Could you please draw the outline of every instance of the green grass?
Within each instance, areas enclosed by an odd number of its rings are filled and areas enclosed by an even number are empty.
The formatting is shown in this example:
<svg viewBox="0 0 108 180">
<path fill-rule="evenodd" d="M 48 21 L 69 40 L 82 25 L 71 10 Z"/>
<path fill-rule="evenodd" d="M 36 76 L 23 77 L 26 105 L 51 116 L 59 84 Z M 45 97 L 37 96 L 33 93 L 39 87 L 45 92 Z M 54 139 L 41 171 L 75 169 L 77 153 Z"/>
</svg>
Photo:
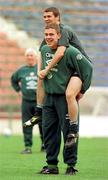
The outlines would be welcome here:
<svg viewBox="0 0 108 180">
<path fill-rule="evenodd" d="M 23 141 L 21 136 L 14 136 L 8 137 L 0 136 L 0 180 L 61 180 L 71 180 L 107 180 L 108 178 L 108 139 L 106 138 L 80 138 L 79 147 L 79 153 L 77 167 L 79 171 L 76 176 L 68 176 L 64 175 L 65 170 L 66 166 L 63 162 L 62 155 L 62 151 L 60 154 L 59 160 L 60 160 L 59 164 L 60 174 L 55 176 L 51 175 L 40 175 L 36 173 L 40 171 L 40 170 L 45 164 L 45 153 L 40 152 L 40 141 L 39 137 L 34 136 L 33 154 L 29 155 L 24 155 L 20 154 L 20 152 L 23 148 Z"/>
</svg>

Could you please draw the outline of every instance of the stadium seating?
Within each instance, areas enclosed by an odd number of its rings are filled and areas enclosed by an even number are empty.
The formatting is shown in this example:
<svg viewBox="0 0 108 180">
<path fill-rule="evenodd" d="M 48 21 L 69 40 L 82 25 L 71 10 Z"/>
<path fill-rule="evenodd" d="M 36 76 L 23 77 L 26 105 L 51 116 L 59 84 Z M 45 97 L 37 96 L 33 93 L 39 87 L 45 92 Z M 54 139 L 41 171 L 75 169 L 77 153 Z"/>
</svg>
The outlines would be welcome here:
<svg viewBox="0 0 108 180">
<path fill-rule="evenodd" d="M 25 31 L 30 35 L 28 36 L 34 37 L 39 40 L 39 42 L 42 40 L 43 36 L 43 30 L 42 32 L 43 26 L 42 13 L 43 9 L 49 6 L 56 6 L 61 10 L 62 16 L 62 21 L 72 27 L 78 35 L 88 54 L 91 58 L 93 62 L 94 66 L 94 72 L 97 68 L 99 72 L 101 67 L 105 69 L 108 67 L 104 66 L 103 65 L 103 61 L 106 57 L 104 56 L 108 56 L 108 48 L 107 41 L 108 37 L 107 35 L 108 27 L 107 18 L 108 20 L 108 15 L 107 11 L 108 7 L 108 1 L 102 0 L 91 0 L 83 1 L 85 0 L 75 1 L 76 0 L 71 1 L 59 0 L 55 3 L 55 1 L 53 0 L 46 0 L 48 1 L 40 0 L 28 0 L 27 2 L 24 0 L 16 1 L 18 0 L 10 0 L 6 1 L 0 1 L 0 15 L 11 21 L 16 24 L 17 27 L 21 30 L 21 29 Z M 92 86 L 107 86 L 108 83 L 105 83 L 101 81 L 97 81 L 97 73 L 94 73 L 94 74 Z M 98 62 L 97 64 L 98 58 L 100 63 L 101 61 L 101 66 L 98 66 Z M 100 54 L 97 53 L 99 52 Z M 101 60 L 100 58 L 101 55 Z"/>
<path fill-rule="evenodd" d="M 20 108 L 19 103 L 20 105 L 21 101 L 20 99 L 14 91 L 11 86 L 10 79 L 12 72 L 14 72 L 18 67 L 22 65 L 22 62 L 24 65 L 24 49 L 20 48 L 17 44 L 17 43 L 8 39 L 5 33 L 1 32 L 0 35 L 0 118 L 5 118 L 11 115 L 12 112 L 15 111 L 15 118 L 18 116 L 19 118 L 19 115 L 17 115 L 16 117 L 16 112 L 18 112 Z"/>
<path fill-rule="evenodd" d="M 3 1 L 5 0 L 0 0 L 0 16 L 6 19 L 6 20 L 15 24 L 18 29 L 26 32 L 31 37 L 33 37 L 40 42 L 43 38 L 43 28 L 44 24 L 42 18 L 42 13 L 44 8 L 51 6 L 55 6 L 59 8 L 61 12 L 61 18 L 64 23 L 70 25 L 77 34 L 90 58 L 91 58 L 94 66 L 94 70 L 93 77 L 92 86 L 99 86 L 108 87 L 108 42 L 108 1 L 106 0 L 77 0 L 69 1 L 71 0 L 64 1 L 66 0 L 57 0 L 57 3 L 53 0 L 27 0 L 29 1 L 23 0 L 11 0 Z M 20 100 L 18 99 L 10 86 L 10 75 L 16 68 L 22 64 L 24 56 L 24 49 L 18 46 L 17 42 L 10 41 L 0 29 L 0 84 L 2 88 L 0 90 L 0 100 L 2 103 L 0 110 L 4 111 L 4 109 L 9 108 L 10 99 L 14 107 L 19 111 L 18 107 L 19 106 L 14 106 L 17 101 L 17 105 L 20 103 Z"/>
</svg>

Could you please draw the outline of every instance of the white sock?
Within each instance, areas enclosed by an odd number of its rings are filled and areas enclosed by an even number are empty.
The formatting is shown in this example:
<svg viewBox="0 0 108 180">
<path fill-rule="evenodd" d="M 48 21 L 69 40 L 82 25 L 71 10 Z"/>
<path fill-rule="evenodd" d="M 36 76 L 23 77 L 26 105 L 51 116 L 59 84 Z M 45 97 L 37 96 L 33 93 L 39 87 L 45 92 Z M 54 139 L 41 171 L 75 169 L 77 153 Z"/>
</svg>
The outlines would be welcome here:
<svg viewBox="0 0 108 180">
<path fill-rule="evenodd" d="M 76 124 L 77 126 L 78 122 L 79 121 L 73 121 L 71 120 L 69 121 L 70 125 Z"/>
<path fill-rule="evenodd" d="M 43 106 L 43 104 L 37 104 L 36 108 L 37 107 L 38 108 L 42 108 Z"/>
<path fill-rule="evenodd" d="M 29 120 L 25 123 L 27 126 L 31 125 L 31 121 Z"/>
</svg>

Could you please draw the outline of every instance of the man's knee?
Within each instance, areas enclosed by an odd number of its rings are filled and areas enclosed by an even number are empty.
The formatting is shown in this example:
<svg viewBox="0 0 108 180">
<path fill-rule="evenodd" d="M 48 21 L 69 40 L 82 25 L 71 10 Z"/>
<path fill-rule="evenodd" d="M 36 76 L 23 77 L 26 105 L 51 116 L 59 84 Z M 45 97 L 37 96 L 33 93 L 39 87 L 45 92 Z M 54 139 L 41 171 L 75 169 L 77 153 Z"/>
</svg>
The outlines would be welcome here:
<svg viewBox="0 0 108 180">
<path fill-rule="evenodd" d="M 70 92 L 67 88 L 66 93 L 66 98 L 68 102 L 71 98 L 71 100 L 75 98 L 75 92 L 72 88 Z"/>
</svg>

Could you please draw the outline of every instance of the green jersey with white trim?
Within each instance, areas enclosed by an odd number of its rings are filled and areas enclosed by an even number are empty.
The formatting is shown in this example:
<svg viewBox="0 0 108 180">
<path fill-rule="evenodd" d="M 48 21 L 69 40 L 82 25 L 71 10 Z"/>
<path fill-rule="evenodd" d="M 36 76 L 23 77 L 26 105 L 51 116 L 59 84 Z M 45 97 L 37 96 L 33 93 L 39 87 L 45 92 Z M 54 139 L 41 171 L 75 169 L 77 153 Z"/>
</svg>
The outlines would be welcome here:
<svg viewBox="0 0 108 180">
<path fill-rule="evenodd" d="M 44 80 L 44 88 L 46 93 L 55 94 L 65 94 L 65 91 L 68 83 L 71 77 L 72 76 L 73 76 L 76 71 L 78 75 L 81 79 L 83 83 L 82 89 L 83 93 L 88 89 L 91 83 L 92 73 L 92 65 L 87 59 L 84 55 L 82 55 L 80 51 L 72 46 L 69 46 L 66 50 L 64 55 L 61 61 L 52 68 Z M 42 62 L 42 68 L 44 69 L 51 61 L 56 51 L 57 50 L 52 50 L 51 48 L 46 45 L 41 48 Z"/>
<path fill-rule="evenodd" d="M 58 42 L 58 46 L 62 46 L 69 47 L 69 45 L 71 45 L 78 49 L 89 61 L 91 61 L 87 54 L 86 53 L 83 47 L 82 46 L 82 45 L 78 38 L 76 34 L 70 26 L 62 24 L 60 24 L 61 36 L 61 37 Z M 45 39 L 44 39 L 41 44 L 39 50 L 41 51 L 42 46 L 45 45 L 46 45 Z"/>
<path fill-rule="evenodd" d="M 36 96 L 37 82 L 37 65 L 33 66 L 23 66 L 16 71 L 16 72 L 12 74 L 11 78 L 11 82 L 12 86 L 15 90 L 15 91 L 19 92 L 20 90 L 22 93 L 22 98 L 27 100 L 32 101 L 32 100 L 34 101 L 36 100 Z"/>
</svg>

